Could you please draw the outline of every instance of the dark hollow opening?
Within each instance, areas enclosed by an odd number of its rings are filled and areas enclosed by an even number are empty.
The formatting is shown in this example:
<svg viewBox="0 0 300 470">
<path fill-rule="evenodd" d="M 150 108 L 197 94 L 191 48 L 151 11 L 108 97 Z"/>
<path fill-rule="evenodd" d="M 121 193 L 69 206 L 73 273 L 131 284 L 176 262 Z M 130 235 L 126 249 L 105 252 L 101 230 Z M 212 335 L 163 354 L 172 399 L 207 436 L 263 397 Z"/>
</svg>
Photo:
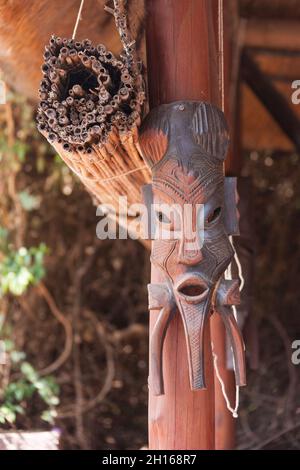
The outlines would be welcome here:
<svg viewBox="0 0 300 470">
<path fill-rule="evenodd" d="M 108 90 L 112 96 L 118 93 L 118 91 L 120 87 L 121 79 L 121 75 L 120 71 L 110 64 L 106 63 L 105 66 L 106 69 L 111 79 L 111 84 Z"/>
<path fill-rule="evenodd" d="M 210 223 L 211 223 L 217 219 L 221 212 L 221 207 L 216 208 L 212 213 L 211 212 L 207 218 L 207 222 Z"/>
<path fill-rule="evenodd" d="M 179 288 L 179 292 L 183 294 L 184 295 L 191 297 L 194 297 L 202 295 L 206 290 L 207 289 L 203 286 L 199 285 L 186 285 L 186 286 Z"/>
<path fill-rule="evenodd" d="M 63 99 L 65 99 L 74 85 L 80 85 L 87 94 L 91 90 L 95 91 L 95 89 L 99 87 L 98 80 L 97 82 L 97 77 L 94 73 L 82 66 L 70 69 L 68 72 L 68 76 L 67 83 L 65 90 L 65 95 Z"/>
<path fill-rule="evenodd" d="M 130 106 L 128 104 L 124 103 L 120 105 L 120 107 L 121 111 L 123 111 L 128 117 L 131 114 L 132 110 Z"/>
</svg>

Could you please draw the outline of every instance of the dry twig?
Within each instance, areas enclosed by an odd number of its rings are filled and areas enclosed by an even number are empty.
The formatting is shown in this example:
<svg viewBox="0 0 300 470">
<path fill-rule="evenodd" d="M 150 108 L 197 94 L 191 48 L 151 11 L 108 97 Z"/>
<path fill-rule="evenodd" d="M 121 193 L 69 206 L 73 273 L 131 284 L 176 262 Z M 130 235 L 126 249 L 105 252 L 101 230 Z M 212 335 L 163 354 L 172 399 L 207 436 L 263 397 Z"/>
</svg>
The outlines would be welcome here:
<svg viewBox="0 0 300 470">
<path fill-rule="evenodd" d="M 37 290 L 39 294 L 43 297 L 47 304 L 51 312 L 58 321 L 63 327 L 65 331 L 65 344 L 64 349 L 60 356 L 51 364 L 38 372 L 41 375 L 47 375 L 52 373 L 64 364 L 69 357 L 72 350 L 73 338 L 73 332 L 71 323 L 62 313 L 58 308 L 52 296 L 47 288 L 43 282 L 40 282 L 37 286 Z"/>
</svg>

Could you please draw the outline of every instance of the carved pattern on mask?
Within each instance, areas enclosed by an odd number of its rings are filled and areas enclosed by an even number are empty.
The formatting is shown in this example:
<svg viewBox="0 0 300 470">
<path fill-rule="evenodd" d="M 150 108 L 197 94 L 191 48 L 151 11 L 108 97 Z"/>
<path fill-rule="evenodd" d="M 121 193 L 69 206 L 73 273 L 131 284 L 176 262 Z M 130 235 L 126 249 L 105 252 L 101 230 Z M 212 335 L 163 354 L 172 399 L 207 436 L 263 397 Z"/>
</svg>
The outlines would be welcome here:
<svg viewBox="0 0 300 470">
<path fill-rule="evenodd" d="M 155 234 L 152 244 L 151 262 L 158 268 L 164 282 L 149 285 L 149 309 L 160 310 L 150 341 L 150 387 L 155 396 L 164 393 L 162 366 L 162 357 L 163 345 L 168 326 L 174 315 L 179 314 L 184 326 L 188 356 L 190 383 L 192 390 L 205 389 L 204 350 L 204 333 L 212 308 L 221 315 L 233 348 L 234 359 L 238 362 L 236 369 L 236 383 L 242 386 L 245 382 L 244 346 L 231 307 L 239 301 L 237 281 L 228 281 L 224 279 L 224 273 L 234 254 L 228 235 L 228 213 L 233 226 L 235 214 L 234 208 L 227 208 L 225 199 L 223 165 L 228 143 L 228 132 L 223 113 L 211 104 L 194 102 L 177 102 L 152 110 L 142 125 L 140 136 L 140 146 L 145 161 L 152 171 L 151 204 L 176 204 L 176 214 L 169 217 L 160 213 L 162 221 L 152 218 L 151 234 Z M 167 240 L 163 239 L 155 229 L 167 226 L 172 234 L 179 228 L 180 236 Z M 204 222 L 202 238 L 198 224 L 199 213 L 202 209 Z M 185 232 L 186 224 L 191 224 L 193 232 Z M 187 205 L 191 206 L 187 217 L 184 212 Z M 229 184 L 229 193 L 232 194 L 233 186 Z"/>
</svg>

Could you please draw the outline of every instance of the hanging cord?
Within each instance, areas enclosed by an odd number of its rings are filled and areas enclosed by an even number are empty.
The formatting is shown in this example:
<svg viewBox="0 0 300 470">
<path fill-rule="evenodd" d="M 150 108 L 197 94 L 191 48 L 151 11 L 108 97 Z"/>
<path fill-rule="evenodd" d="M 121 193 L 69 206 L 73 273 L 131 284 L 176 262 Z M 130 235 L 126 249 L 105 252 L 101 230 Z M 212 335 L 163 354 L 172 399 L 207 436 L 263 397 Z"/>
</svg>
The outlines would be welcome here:
<svg viewBox="0 0 300 470">
<path fill-rule="evenodd" d="M 240 283 L 239 289 L 241 293 L 244 287 L 245 283 L 245 282 L 242 271 L 242 267 L 240 262 L 236 251 L 234 247 L 233 241 L 233 237 L 231 236 L 230 235 L 229 239 L 234 251 L 234 259 L 236 263 L 238 270 L 238 275 L 240 282 Z"/>
<path fill-rule="evenodd" d="M 219 86 L 221 105 L 222 111 L 225 112 L 225 85 L 224 62 L 224 18 L 223 9 L 224 7 L 223 0 L 218 0 L 218 64 Z M 230 401 L 227 394 L 224 382 L 220 374 L 218 366 L 218 358 L 216 352 L 215 354 L 213 343 L 211 342 L 212 351 L 214 368 L 216 376 L 220 384 L 223 396 L 228 410 L 234 418 L 238 418 L 239 398 L 239 386 L 236 386 L 235 403 L 235 408 L 232 408 Z M 231 268 L 231 263 L 225 272 L 225 279 L 232 279 Z M 236 310 L 235 306 L 232 306 L 235 318 L 236 318 Z M 223 163 L 223 172 L 225 177 L 225 163 Z M 232 243 L 232 237 L 229 237 L 231 245 Z M 235 249 L 234 251 L 235 255 L 236 255 Z M 238 266 L 240 266 L 238 261 Z M 234 357 L 233 362 L 234 364 Z"/>
<path fill-rule="evenodd" d="M 214 368 L 216 376 L 220 384 L 222 392 L 228 411 L 232 414 L 233 418 L 238 418 L 239 400 L 239 387 L 240 386 L 236 385 L 235 404 L 235 408 L 232 408 L 230 401 L 226 392 L 225 384 L 224 383 L 219 371 L 218 364 L 218 359 L 217 355 L 214 350 L 214 346 L 212 342 L 211 343 L 212 351 Z"/>
<path fill-rule="evenodd" d="M 240 264 L 239 258 L 234 246 L 233 241 L 233 237 L 229 235 L 229 240 L 234 251 L 234 259 L 237 266 L 238 271 L 238 275 L 240 283 L 239 287 L 240 293 L 241 293 L 244 287 L 245 283 L 244 277 L 243 276 L 241 262 Z M 228 267 L 225 272 L 225 279 L 232 280 L 232 262 Z M 237 319 L 237 313 L 236 308 L 233 304 L 232 308 L 234 313 L 235 318 Z"/>
<path fill-rule="evenodd" d="M 147 165 L 143 165 L 143 166 L 132 169 L 120 174 L 107 178 L 103 179 L 99 179 L 99 183 L 104 183 L 112 181 L 117 179 L 131 174 L 148 168 Z"/>
<path fill-rule="evenodd" d="M 81 15 L 84 3 L 85 0 L 81 0 L 81 1 L 78 13 L 75 24 L 72 36 L 73 41 L 74 40 L 76 35 L 80 19 L 81 21 Z"/>
<path fill-rule="evenodd" d="M 219 55 L 218 59 L 219 79 L 219 85 L 221 105 L 222 111 L 225 112 L 225 78 L 224 55 L 224 0 L 218 0 L 218 51 Z M 220 374 L 218 366 L 218 357 L 214 350 L 213 343 L 211 343 L 214 367 L 216 376 L 220 384 L 222 392 L 227 408 L 232 414 L 234 418 L 238 418 L 239 398 L 239 386 L 236 384 L 235 403 L 235 408 L 232 408 L 226 391 L 224 382 Z M 244 286 L 244 280 L 242 272 L 242 268 L 237 254 L 234 248 L 232 237 L 230 235 L 229 239 L 234 251 L 234 259 L 237 265 L 240 282 L 240 293 Z M 232 267 L 230 262 L 230 264 L 225 272 L 225 279 L 232 280 Z M 232 309 L 235 317 L 237 320 L 237 313 L 236 308 L 233 304 Z M 223 171 L 225 176 L 225 163 L 223 163 Z M 235 369 L 234 356 L 233 358 L 234 369 Z"/>
<path fill-rule="evenodd" d="M 130 29 L 128 25 L 127 16 L 127 12 L 126 8 L 127 0 L 113 0 L 113 8 L 105 5 L 104 9 L 109 13 L 110 13 L 114 16 L 115 22 L 120 38 L 124 51 L 130 64 L 132 70 L 138 75 L 140 74 L 140 63 L 137 56 L 136 41 L 132 37 Z"/>
<path fill-rule="evenodd" d="M 239 401 L 239 387 L 240 386 L 236 385 L 235 401 L 235 406 L 233 409 L 229 400 L 225 387 L 225 385 L 221 377 L 218 367 L 218 359 L 217 355 L 214 351 L 213 343 L 211 343 L 213 359 L 214 367 L 217 378 L 220 384 L 223 396 L 226 403 L 227 409 L 231 412 L 233 417 L 236 418 L 238 417 Z M 238 275 L 240 282 L 240 293 L 243 288 L 245 283 L 240 262 L 236 251 L 233 244 L 233 239 L 230 235 L 229 239 L 234 251 L 234 259 L 237 265 L 238 271 Z M 232 280 L 232 274 L 231 263 L 225 272 L 225 279 Z M 233 304 L 232 309 L 235 317 L 237 320 L 237 313 L 236 308 Z M 233 359 L 234 371 L 236 367 L 234 360 L 234 356 Z"/>
</svg>

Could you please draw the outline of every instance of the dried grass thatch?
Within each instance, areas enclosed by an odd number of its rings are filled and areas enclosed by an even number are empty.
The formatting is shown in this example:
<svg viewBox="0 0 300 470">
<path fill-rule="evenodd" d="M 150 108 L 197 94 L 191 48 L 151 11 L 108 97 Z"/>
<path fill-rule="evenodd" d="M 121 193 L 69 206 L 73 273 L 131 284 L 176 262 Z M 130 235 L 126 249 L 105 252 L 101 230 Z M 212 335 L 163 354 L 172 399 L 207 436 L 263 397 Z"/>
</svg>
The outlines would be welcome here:
<svg viewBox="0 0 300 470">
<path fill-rule="evenodd" d="M 94 47 L 90 40 L 78 41 L 52 36 L 44 54 L 43 77 L 39 91 L 41 99 L 37 117 L 39 131 L 46 137 L 69 167 L 76 173 L 91 193 L 96 196 L 96 200 L 107 203 L 118 204 L 118 196 L 127 195 L 129 204 L 140 201 L 139 187 L 150 179 L 149 171 L 143 162 L 138 149 L 138 127 L 141 121 L 142 106 L 145 100 L 145 95 L 141 67 L 136 57 L 135 42 L 131 39 L 122 0 L 115 0 L 113 12 L 124 49 L 117 58 L 101 44 Z"/>
</svg>

